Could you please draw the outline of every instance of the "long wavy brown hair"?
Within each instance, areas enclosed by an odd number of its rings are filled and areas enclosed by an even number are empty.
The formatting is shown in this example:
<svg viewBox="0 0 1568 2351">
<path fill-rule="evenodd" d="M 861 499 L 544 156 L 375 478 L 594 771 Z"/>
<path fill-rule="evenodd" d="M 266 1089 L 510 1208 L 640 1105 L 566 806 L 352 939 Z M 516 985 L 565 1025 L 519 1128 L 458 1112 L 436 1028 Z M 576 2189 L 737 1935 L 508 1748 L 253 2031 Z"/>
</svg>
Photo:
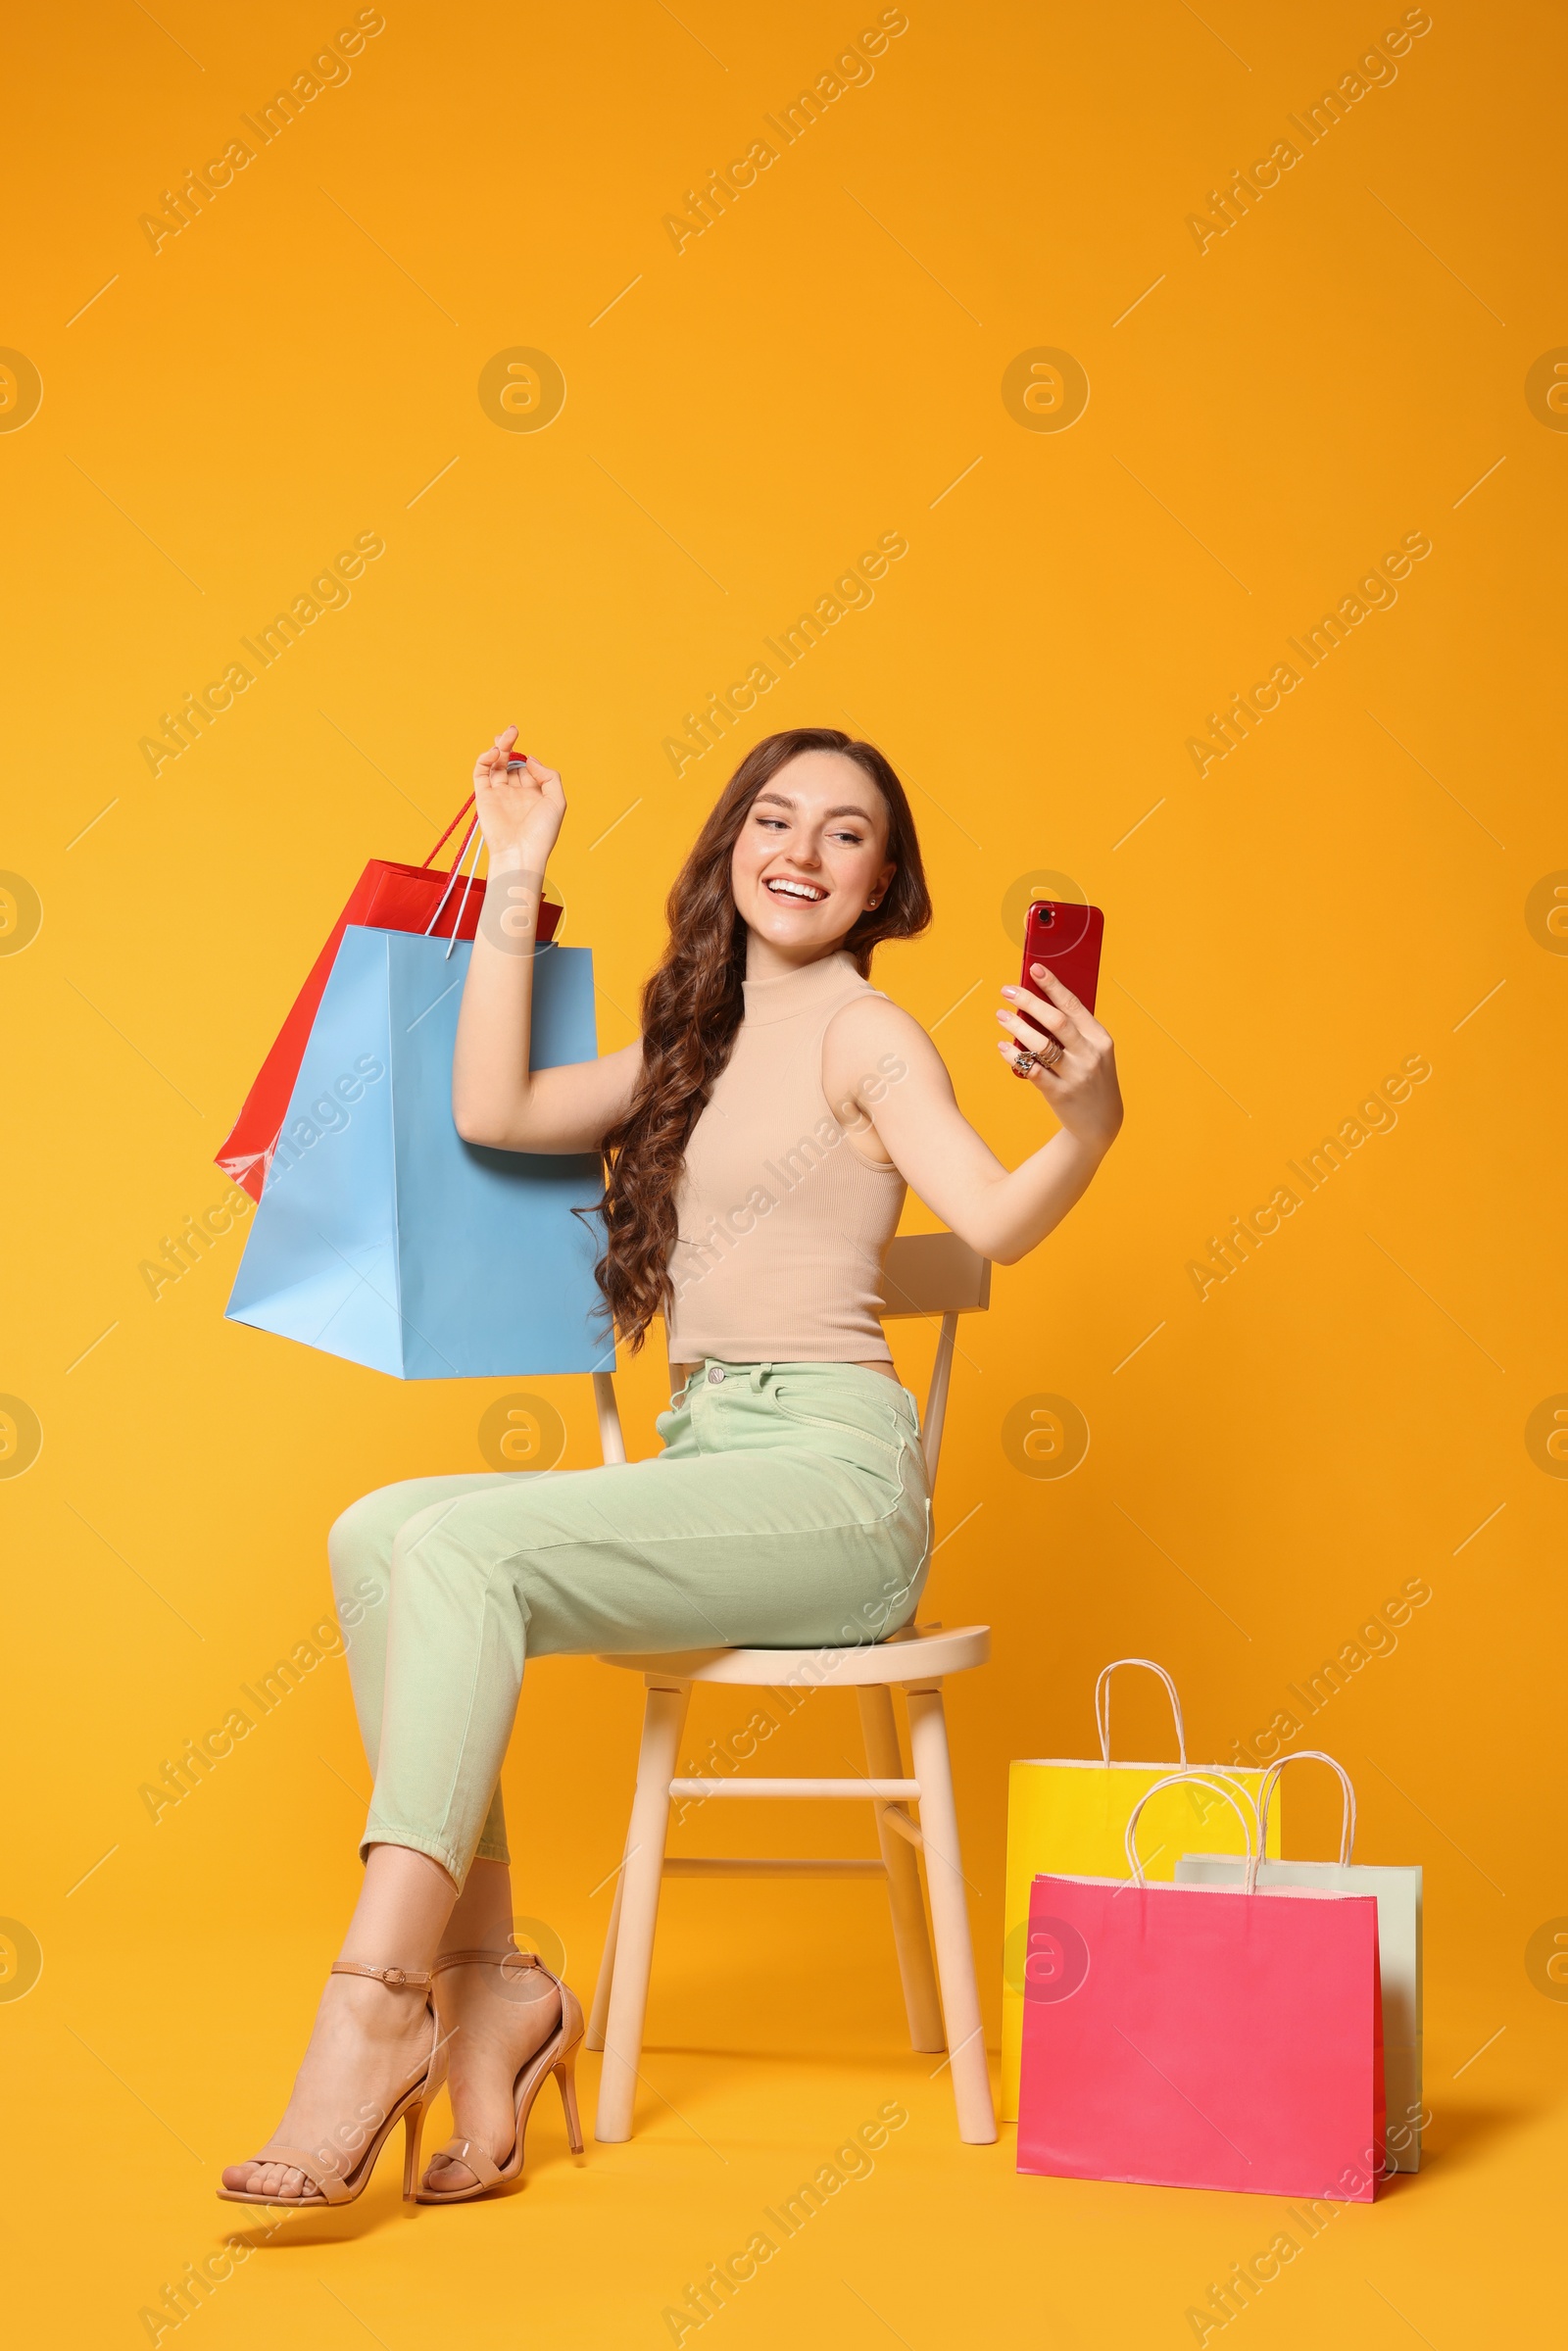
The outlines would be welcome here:
<svg viewBox="0 0 1568 2351">
<path fill-rule="evenodd" d="M 757 794 L 792 759 L 812 751 L 835 752 L 857 762 L 881 796 L 888 815 L 887 857 L 898 869 L 874 910 L 865 908 L 840 945 L 864 978 L 881 940 L 915 936 L 929 924 L 932 909 L 911 809 L 890 761 L 875 747 L 829 728 L 799 728 L 768 736 L 749 751 L 719 797 L 672 887 L 665 908 L 670 936 L 662 958 L 642 993 L 643 1071 L 627 1114 L 606 1137 L 607 1183 L 600 1208 L 607 1245 L 595 1270 L 607 1318 L 634 1354 L 641 1348 L 649 1326 L 674 1299 L 669 1262 L 677 1236 L 676 1197 L 690 1136 L 730 1055 L 742 1017 L 747 929 L 734 900 L 730 867 L 734 847 Z"/>
</svg>

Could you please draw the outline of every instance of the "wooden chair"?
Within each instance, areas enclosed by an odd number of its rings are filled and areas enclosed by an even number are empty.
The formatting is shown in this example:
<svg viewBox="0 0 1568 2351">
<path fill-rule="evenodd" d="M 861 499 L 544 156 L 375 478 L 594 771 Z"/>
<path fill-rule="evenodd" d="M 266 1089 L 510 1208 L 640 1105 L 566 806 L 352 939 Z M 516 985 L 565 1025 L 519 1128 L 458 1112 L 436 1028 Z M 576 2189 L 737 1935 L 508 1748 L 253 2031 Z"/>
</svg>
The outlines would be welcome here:
<svg viewBox="0 0 1568 2351">
<path fill-rule="evenodd" d="M 990 1629 L 915 1627 L 876 1643 L 800 1651 L 735 1648 L 603 1657 L 607 1665 L 643 1672 L 647 1694 L 635 1796 L 585 2044 L 605 2051 L 595 2129 L 601 2142 L 630 2137 L 661 1886 L 667 1878 L 882 1878 L 886 1883 L 912 2047 L 925 2052 L 949 2048 L 959 2136 L 970 2143 L 991 2143 L 997 2135 L 971 1949 L 942 1691 L 943 1677 L 986 1662 Z M 763 1688 L 839 1688 L 856 1690 L 866 1755 L 865 1778 L 677 1777 L 678 1754 L 692 1690 L 698 1683 Z M 825 1798 L 872 1802 L 877 1813 L 880 1858 L 684 1858 L 665 1855 L 670 1801 L 719 1799 Z M 956 1237 L 946 1233 L 894 1240 L 884 1267 L 884 1318 L 941 1315 L 941 1332 L 923 1417 L 922 1445 L 932 1483 L 936 1479 L 958 1314 L 989 1305 L 990 1264 Z M 611 1376 L 594 1379 L 606 1461 L 625 1459 Z M 913 1776 L 904 1774 L 892 1688 L 906 1691 Z M 923 1854 L 937 1962 L 933 1972 L 916 1854 Z"/>
</svg>

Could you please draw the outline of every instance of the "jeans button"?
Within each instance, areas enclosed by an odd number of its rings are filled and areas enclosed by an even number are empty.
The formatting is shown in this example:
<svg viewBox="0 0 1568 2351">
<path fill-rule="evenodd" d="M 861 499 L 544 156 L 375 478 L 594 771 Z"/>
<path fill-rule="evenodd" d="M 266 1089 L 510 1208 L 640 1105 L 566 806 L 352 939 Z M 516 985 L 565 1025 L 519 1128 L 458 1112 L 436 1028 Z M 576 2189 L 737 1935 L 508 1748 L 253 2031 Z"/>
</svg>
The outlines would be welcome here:
<svg viewBox="0 0 1568 2351">
<path fill-rule="evenodd" d="M 710 1384 L 719 1384 L 723 1382 L 726 1376 L 723 1368 L 714 1365 L 708 1371 L 708 1379 Z"/>
</svg>

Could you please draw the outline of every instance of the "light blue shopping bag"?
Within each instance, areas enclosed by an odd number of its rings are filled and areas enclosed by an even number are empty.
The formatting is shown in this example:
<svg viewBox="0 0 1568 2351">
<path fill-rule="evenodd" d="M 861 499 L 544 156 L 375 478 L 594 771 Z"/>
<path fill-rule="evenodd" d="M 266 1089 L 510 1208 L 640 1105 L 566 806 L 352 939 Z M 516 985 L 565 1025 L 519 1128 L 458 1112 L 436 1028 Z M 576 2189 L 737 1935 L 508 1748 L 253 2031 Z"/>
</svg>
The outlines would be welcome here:
<svg viewBox="0 0 1568 2351">
<path fill-rule="evenodd" d="M 595 1207 L 603 1192 L 598 1155 L 526 1155 L 465 1144 L 452 1124 L 451 1079 L 458 1011 L 471 946 L 356 925 L 346 928 L 311 1035 L 227 1309 L 228 1317 L 401 1378 L 490 1378 L 612 1368 L 613 1347 L 594 1313 L 599 1300 L 591 1270 L 601 1246 L 599 1225 L 571 1212 Z M 531 1060 L 536 1068 L 592 1058 L 597 1051 L 590 951 L 550 945 L 535 952 Z"/>
</svg>

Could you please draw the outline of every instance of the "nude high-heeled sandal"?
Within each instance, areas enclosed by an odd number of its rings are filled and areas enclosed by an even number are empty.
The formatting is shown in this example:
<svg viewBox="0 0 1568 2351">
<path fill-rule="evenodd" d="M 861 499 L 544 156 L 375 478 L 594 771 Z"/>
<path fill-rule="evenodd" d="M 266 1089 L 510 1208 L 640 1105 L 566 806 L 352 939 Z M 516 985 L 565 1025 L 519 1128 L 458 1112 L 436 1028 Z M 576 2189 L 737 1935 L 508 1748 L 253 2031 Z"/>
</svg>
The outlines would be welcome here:
<svg viewBox="0 0 1568 2351">
<path fill-rule="evenodd" d="M 219 2186 L 220 2199 L 247 2204 L 295 2207 L 337 2206 L 356 2199 L 367 2187 L 382 2148 L 399 2119 L 405 2123 L 404 2199 L 415 2197 L 424 2115 L 446 2076 L 446 2044 L 441 2038 L 432 2001 L 426 2000 L 432 2028 L 431 2055 L 423 2072 L 403 2093 L 377 2128 L 357 2163 L 347 2172 L 332 2169 L 328 2153 L 280 2144 L 249 2159 L 253 2163 L 278 2164 L 301 2171 L 317 2192 L 285 2197 Z M 374 1979 L 393 1988 L 433 1989 L 431 1973 L 376 1968 L 341 1960 L 332 1963 L 329 1973 Z"/>
<path fill-rule="evenodd" d="M 466 2136 L 455 2135 L 432 2157 L 432 2163 L 443 2157 L 462 2163 L 475 2176 L 471 2183 L 448 2189 L 430 2185 L 427 2175 L 415 2193 L 416 2202 L 443 2203 L 475 2200 L 517 2179 L 522 2172 L 525 2130 L 532 2106 L 547 2076 L 554 2075 L 561 2093 L 571 2151 L 579 2154 L 584 2150 L 574 2083 L 575 2056 L 584 2033 L 583 2012 L 574 1992 L 533 1953 L 523 1953 L 511 1946 L 502 1950 L 467 1950 L 445 1954 L 434 1961 L 433 1975 L 466 1964 L 537 1971 L 558 1987 L 563 2008 L 559 2025 L 540 2049 L 524 2061 L 513 2083 L 516 2133 L 506 2161 L 497 2165 L 482 2148 Z"/>
</svg>

